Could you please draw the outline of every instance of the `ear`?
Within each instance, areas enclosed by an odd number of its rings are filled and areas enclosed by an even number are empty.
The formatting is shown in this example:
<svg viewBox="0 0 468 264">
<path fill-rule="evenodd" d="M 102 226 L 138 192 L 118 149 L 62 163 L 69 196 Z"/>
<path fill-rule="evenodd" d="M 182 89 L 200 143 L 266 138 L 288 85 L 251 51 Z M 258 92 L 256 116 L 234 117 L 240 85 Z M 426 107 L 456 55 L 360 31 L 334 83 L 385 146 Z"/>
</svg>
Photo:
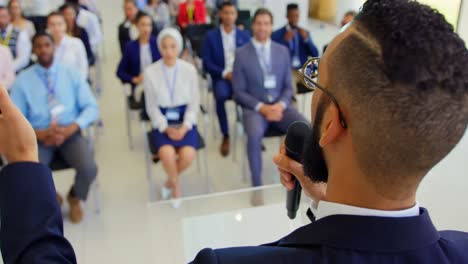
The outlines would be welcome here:
<svg viewBox="0 0 468 264">
<path fill-rule="evenodd" d="M 341 124 L 340 119 L 338 108 L 332 104 L 328 109 L 325 114 L 321 129 L 321 137 L 319 143 L 322 148 L 326 146 L 335 142 L 344 131 L 344 129 Z"/>
</svg>

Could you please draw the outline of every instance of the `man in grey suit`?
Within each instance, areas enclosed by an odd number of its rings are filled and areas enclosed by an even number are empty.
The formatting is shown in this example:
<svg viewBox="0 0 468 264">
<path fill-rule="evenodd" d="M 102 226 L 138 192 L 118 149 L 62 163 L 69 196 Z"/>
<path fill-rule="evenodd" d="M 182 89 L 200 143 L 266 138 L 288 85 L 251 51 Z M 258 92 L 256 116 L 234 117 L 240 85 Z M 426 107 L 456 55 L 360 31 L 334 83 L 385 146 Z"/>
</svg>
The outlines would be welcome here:
<svg viewBox="0 0 468 264">
<path fill-rule="evenodd" d="M 291 80 L 290 57 L 288 49 L 281 45 L 270 41 L 273 27 L 273 16 L 269 10 L 262 8 L 255 12 L 252 23 L 253 37 L 252 41 L 240 48 L 236 52 L 233 74 L 233 87 L 235 100 L 242 107 L 244 127 L 247 134 L 247 148 L 253 186 L 263 185 L 261 176 L 262 168 L 261 145 L 262 139 L 269 126 L 285 132 L 291 123 L 305 118 L 290 106 L 293 93 Z"/>
</svg>

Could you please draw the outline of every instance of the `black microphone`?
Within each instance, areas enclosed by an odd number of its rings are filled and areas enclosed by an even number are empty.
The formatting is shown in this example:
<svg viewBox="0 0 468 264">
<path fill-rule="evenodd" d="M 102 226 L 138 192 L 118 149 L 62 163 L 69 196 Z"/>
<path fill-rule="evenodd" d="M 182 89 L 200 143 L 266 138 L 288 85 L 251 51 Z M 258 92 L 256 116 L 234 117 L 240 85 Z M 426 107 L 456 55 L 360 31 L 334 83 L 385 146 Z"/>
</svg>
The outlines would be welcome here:
<svg viewBox="0 0 468 264">
<path fill-rule="evenodd" d="M 304 144 L 306 139 L 311 133 L 311 126 L 307 123 L 302 121 L 298 121 L 291 124 L 288 129 L 285 141 L 286 155 L 290 158 L 298 162 L 302 163 L 303 156 L 303 152 Z M 293 179 L 294 181 L 294 188 L 287 192 L 287 200 L 286 202 L 287 214 L 290 219 L 295 219 L 299 207 L 301 196 L 302 187 L 297 179 Z"/>
</svg>

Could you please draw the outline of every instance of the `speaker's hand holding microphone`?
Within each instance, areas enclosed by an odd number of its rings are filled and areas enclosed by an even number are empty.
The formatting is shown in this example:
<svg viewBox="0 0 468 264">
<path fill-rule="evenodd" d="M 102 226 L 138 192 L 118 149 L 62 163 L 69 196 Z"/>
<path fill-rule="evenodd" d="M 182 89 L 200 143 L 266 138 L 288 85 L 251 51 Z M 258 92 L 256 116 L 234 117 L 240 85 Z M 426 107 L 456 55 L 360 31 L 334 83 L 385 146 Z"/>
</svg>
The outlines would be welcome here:
<svg viewBox="0 0 468 264">
<path fill-rule="evenodd" d="M 285 186 L 288 191 L 287 203 L 288 215 L 292 220 L 294 218 L 299 206 L 301 189 L 304 189 L 304 194 L 316 201 L 324 200 L 326 193 L 326 184 L 312 182 L 308 177 L 304 175 L 303 167 L 301 163 L 303 158 L 302 156 L 303 148 L 305 144 L 305 140 L 311 133 L 310 125 L 304 122 L 295 122 L 289 127 L 285 142 L 282 146 L 279 154 L 274 157 L 274 162 L 278 167 L 281 183 Z"/>
</svg>

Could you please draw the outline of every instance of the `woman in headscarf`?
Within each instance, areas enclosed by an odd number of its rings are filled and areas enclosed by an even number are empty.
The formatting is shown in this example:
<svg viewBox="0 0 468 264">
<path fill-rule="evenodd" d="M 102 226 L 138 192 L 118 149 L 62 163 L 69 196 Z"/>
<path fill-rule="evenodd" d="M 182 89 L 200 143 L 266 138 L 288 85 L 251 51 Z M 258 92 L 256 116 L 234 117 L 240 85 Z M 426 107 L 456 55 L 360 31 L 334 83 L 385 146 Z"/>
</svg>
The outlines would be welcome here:
<svg viewBox="0 0 468 264">
<path fill-rule="evenodd" d="M 191 64 L 178 58 L 182 50 L 183 43 L 181 34 L 176 29 L 167 28 L 159 33 L 157 42 L 162 59 L 148 67 L 144 73 L 144 82 L 146 102 L 146 109 L 151 121 L 153 129 L 152 136 L 160 159 L 167 174 L 168 178 L 162 189 L 162 195 L 164 199 L 173 198 L 178 198 L 182 195 L 180 189 L 179 178 L 182 172 L 188 168 L 194 160 L 199 142 L 199 137 L 196 127 L 199 108 L 199 98 L 198 75 L 195 67 Z"/>
</svg>

